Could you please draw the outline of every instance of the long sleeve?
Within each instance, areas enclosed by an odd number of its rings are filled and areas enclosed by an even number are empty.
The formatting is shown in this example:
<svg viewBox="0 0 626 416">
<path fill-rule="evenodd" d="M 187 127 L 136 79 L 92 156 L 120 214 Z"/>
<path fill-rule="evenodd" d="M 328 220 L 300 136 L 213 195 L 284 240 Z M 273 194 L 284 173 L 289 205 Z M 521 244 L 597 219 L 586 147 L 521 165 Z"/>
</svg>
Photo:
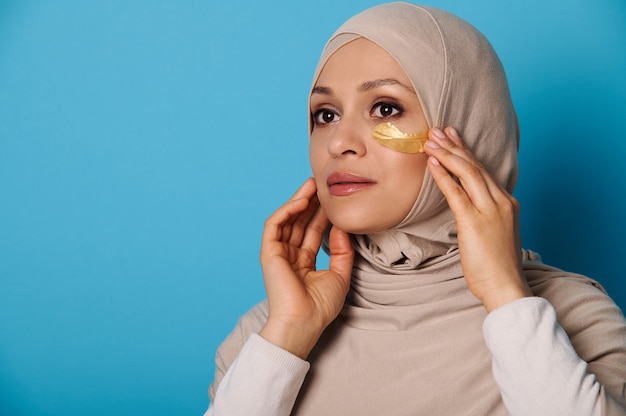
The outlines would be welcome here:
<svg viewBox="0 0 626 416">
<path fill-rule="evenodd" d="M 309 363 L 270 343 L 255 333 L 251 335 L 226 373 L 215 393 L 215 398 L 204 416 L 250 416 L 259 415 L 286 416 L 290 414 L 301 386 L 309 369 Z"/>
<path fill-rule="evenodd" d="M 488 346 L 493 355 L 493 375 L 500 388 L 503 400 L 511 415 L 551 415 L 578 415 L 591 416 L 626 415 L 626 410 L 609 396 L 594 374 L 589 373 L 587 363 L 578 356 L 567 335 L 557 321 L 555 310 L 547 300 L 537 297 L 532 297 L 514 301 L 491 312 L 486 319 L 483 326 L 483 333 Z"/>
</svg>

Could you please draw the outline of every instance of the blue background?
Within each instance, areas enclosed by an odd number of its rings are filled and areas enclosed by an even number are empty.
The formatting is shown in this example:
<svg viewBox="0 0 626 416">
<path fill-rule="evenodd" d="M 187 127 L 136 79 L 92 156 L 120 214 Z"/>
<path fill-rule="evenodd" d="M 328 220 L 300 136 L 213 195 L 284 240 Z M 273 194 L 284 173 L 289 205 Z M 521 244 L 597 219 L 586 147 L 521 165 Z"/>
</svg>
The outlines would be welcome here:
<svg viewBox="0 0 626 416">
<path fill-rule="evenodd" d="M 377 1 L 155 1 L 0 0 L 0 415 L 201 415 L 208 404 L 206 389 L 212 379 L 214 351 L 242 313 L 265 296 L 258 263 L 259 241 L 264 219 L 310 174 L 307 158 L 307 92 L 316 60 L 328 36 L 348 17 Z M 522 127 L 521 175 L 516 195 L 522 203 L 523 245 L 541 252 L 546 262 L 599 279 L 623 309 L 626 305 L 626 286 L 623 273 L 625 221 L 624 119 L 626 106 L 626 5 L 623 0 L 575 0 L 502 2 L 497 0 L 433 1 L 428 4 L 448 9 L 473 23 L 491 39 L 506 67 Z"/>
</svg>

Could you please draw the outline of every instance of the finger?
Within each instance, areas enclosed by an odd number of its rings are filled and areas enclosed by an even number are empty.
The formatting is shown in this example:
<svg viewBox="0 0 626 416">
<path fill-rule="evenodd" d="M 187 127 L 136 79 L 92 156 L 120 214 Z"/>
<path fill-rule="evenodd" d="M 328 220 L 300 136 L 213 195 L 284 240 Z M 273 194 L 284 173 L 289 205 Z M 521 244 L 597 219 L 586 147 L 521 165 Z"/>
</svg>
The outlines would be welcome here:
<svg viewBox="0 0 626 416">
<path fill-rule="evenodd" d="M 307 205 L 304 211 L 293 217 L 288 221 L 283 224 L 281 231 L 280 241 L 285 242 L 290 242 L 293 232 L 293 225 L 303 214 L 306 219 L 300 219 L 300 221 L 307 221 L 306 217 L 310 218 L 315 209 L 316 202 L 311 208 L 310 203 L 311 197 L 316 197 L 316 188 L 314 180 L 309 177 L 293 195 L 288 202 L 304 199 L 308 201 L 309 205 Z"/>
<path fill-rule="evenodd" d="M 321 206 L 318 207 L 310 221 L 308 222 L 304 232 L 303 239 L 301 243 L 301 248 L 313 252 L 316 256 L 321 245 L 321 244 L 324 233 L 329 222 L 325 212 Z"/>
<path fill-rule="evenodd" d="M 429 171 L 435 182 L 443 194 L 455 216 L 468 209 L 473 209 L 473 204 L 465 190 L 451 175 L 435 156 L 430 156 L 427 164 Z"/>
<path fill-rule="evenodd" d="M 310 198 L 316 191 L 316 187 L 315 182 L 313 178 L 308 178 L 293 195 L 289 200 L 293 200 L 301 198 Z"/>
<path fill-rule="evenodd" d="M 444 133 L 458 146 L 459 146 L 463 147 L 464 145 L 463 141 L 456 129 L 453 127 L 449 126 L 444 129 Z"/>
<path fill-rule="evenodd" d="M 497 182 L 492 177 L 479 163 L 471 163 L 476 160 L 468 150 L 470 160 L 449 156 L 448 165 L 442 166 L 438 157 L 431 156 L 428 166 L 433 178 L 446 198 L 458 221 L 463 214 L 472 209 L 485 215 L 490 218 L 494 215 L 509 217 L 517 215 L 519 211 L 519 205 L 516 199 Z M 446 131 L 450 139 L 462 143 L 459 134 L 453 129 L 449 127 Z M 446 153 L 437 149 L 433 154 L 438 154 L 442 160 L 446 160 Z M 454 173 L 460 180 L 456 181 L 450 172 Z M 472 175 L 476 176 L 473 180 L 467 178 Z M 432 143 L 427 144 L 428 148 L 432 147 Z M 458 169 L 453 166 L 459 165 Z"/>
<path fill-rule="evenodd" d="M 463 166 L 462 162 L 465 162 L 470 165 L 478 167 L 482 167 L 480 163 L 469 149 L 465 145 L 456 131 L 450 127 L 448 127 L 443 131 L 437 128 L 431 129 L 429 133 L 430 148 L 438 152 L 439 159 L 442 163 L 443 161 L 441 156 L 449 153 L 448 158 L 452 164 L 457 160 L 457 166 Z"/>
<path fill-rule="evenodd" d="M 261 252 L 266 254 L 267 250 L 271 248 L 273 243 L 284 243 L 282 237 L 285 227 L 290 228 L 294 218 L 307 207 L 307 201 L 303 199 L 299 199 L 295 200 L 289 201 L 274 212 L 271 216 L 267 218 L 265 222 L 261 240 Z"/>
<path fill-rule="evenodd" d="M 329 269 L 339 275 L 342 279 L 344 285 L 346 285 L 346 291 L 349 286 L 352 270 L 354 258 L 354 251 L 351 244 L 349 234 L 333 226 L 330 231 L 329 240 L 329 250 L 330 254 Z"/>
<path fill-rule="evenodd" d="M 464 150 L 465 156 L 469 162 L 474 164 L 480 167 L 483 173 L 483 177 L 493 197 L 496 198 L 497 194 L 503 192 L 508 195 L 508 193 L 504 189 L 498 182 L 494 180 L 490 173 L 487 170 L 477 159 L 473 154 L 465 145 L 461 137 L 455 128 L 449 126 L 444 129 L 445 134 L 459 147 Z"/>
<path fill-rule="evenodd" d="M 292 197 L 292 198 L 280 207 L 266 220 L 262 236 L 262 249 L 272 242 L 285 242 L 291 233 L 292 224 L 299 216 L 299 215 L 309 207 L 309 199 L 310 195 L 315 195 L 315 185 L 312 179 L 308 179 L 303 185 Z"/>
<path fill-rule="evenodd" d="M 463 144 L 458 136 L 453 140 L 440 129 L 434 128 L 429 131 L 429 139 L 426 144 L 426 153 L 431 157 L 429 169 L 439 187 L 452 207 L 453 200 L 460 202 L 463 206 L 469 202 L 477 203 L 477 196 L 491 200 L 488 187 L 484 180 L 483 173 L 479 164 L 468 150 L 464 148 Z"/>
<path fill-rule="evenodd" d="M 507 190 L 498 182 L 492 176 L 483 165 L 484 176 L 485 182 L 489 188 L 490 194 L 495 201 L 499 203 L 513 203 L 514 206 L 517 202 Z M 457 130 L 450 126 L 443 130 L 453 142 L 465 148 L 465 146 Z M 477 160 L 469 150 L 466 152 L 471 155 L 472 159 Z"/>
<path fill-rule="evenodd" d="M 450 175 L 454 175 L 459 179 L 460 185 L 474 205 L 481 207 L 494 203 L 494 194 L 501 193 L 501 187 L 493 179 L 484 167 L 464 145 L 456 130 L 449 128 L 445 131 L 450 134 L 448 135 L 438 129 L 432 129 L 429 135 L 429 140 L 426 147 L 429 155 L 434 157 L 443 165 Z M 458 187 L 448 187 L 456 192 Z"/>
<path fill-rule="evenodd" d="M 451 163 L 458 159 L 459 162 L 464 161 L 471 164 L 478 165 L 480 164 L 469 149 L 467 149 L 457 133 L 454 137 L 448 134 L 452 131 L 448 127 L 445 132 L 437 128 L 434 128 L 429 131 L 429 139 L 427 143 L 427 153 L 431 155 L 436 155 L 441 162 L 444 163 L 443 156 L 447 154 L 447 158 Z"/>
<path fill-rule="evenodd" d="M 290 234 L 287 239 L 288 243 L 297 246 L 301 245 L 306 232 L 312 220 L 317 214 L 319 210 L 319 201 L 317 196 L 315 193 L 310 199 L 307 208 L 298 215 L 294 220 L 291 226 Z"/>
</svg>

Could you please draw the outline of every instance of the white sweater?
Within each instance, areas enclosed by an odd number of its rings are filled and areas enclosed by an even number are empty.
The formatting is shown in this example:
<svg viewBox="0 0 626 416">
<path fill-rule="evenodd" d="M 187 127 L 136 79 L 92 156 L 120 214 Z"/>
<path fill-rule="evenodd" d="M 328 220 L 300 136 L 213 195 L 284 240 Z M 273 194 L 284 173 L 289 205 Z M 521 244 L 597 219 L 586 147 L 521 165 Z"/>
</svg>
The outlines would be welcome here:
<svg viewBox="0 0 626 416">
<path fill-rule="evenodd" d="M 626 415 L 626 409 L 612 400 L 603 400 L 604 391 L 593 374 L 587 373 L 587 363 L 578 357 L 566 334 L 557 321 L 555 311 L 548 301 L 537 296 L 517 300 L 492 311 L 483 322 L 483 335 L 493 356 L 493 374 L 510 415 L 531 416 L 611 416 Z M 309 363 L 268 342 L 256 334 L 252 334 L 229 369 L 219 386 L 214 401 L 206 411 L 205 416 L 286 416 L 290 414 L 309 367 Z"/>
</svg>

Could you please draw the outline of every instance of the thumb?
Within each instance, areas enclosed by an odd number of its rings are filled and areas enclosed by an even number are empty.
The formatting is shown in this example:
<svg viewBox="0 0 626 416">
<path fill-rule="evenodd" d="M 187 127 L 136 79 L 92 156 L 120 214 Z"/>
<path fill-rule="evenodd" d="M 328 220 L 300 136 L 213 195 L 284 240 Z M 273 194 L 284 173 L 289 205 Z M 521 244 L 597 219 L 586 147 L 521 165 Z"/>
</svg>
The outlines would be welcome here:
<svg viewBox="0 0 626 416">
<path fill-rule="evenodd" d="M 354 258 L 354 251 L 351 244 L 349 235 L 348 233 L 333 226 L 330 231 L 329 240 L 329 250 L 330 254 L 329 269 L 339 275 L 346 286 L 349 286 Z"/>
</svg>

